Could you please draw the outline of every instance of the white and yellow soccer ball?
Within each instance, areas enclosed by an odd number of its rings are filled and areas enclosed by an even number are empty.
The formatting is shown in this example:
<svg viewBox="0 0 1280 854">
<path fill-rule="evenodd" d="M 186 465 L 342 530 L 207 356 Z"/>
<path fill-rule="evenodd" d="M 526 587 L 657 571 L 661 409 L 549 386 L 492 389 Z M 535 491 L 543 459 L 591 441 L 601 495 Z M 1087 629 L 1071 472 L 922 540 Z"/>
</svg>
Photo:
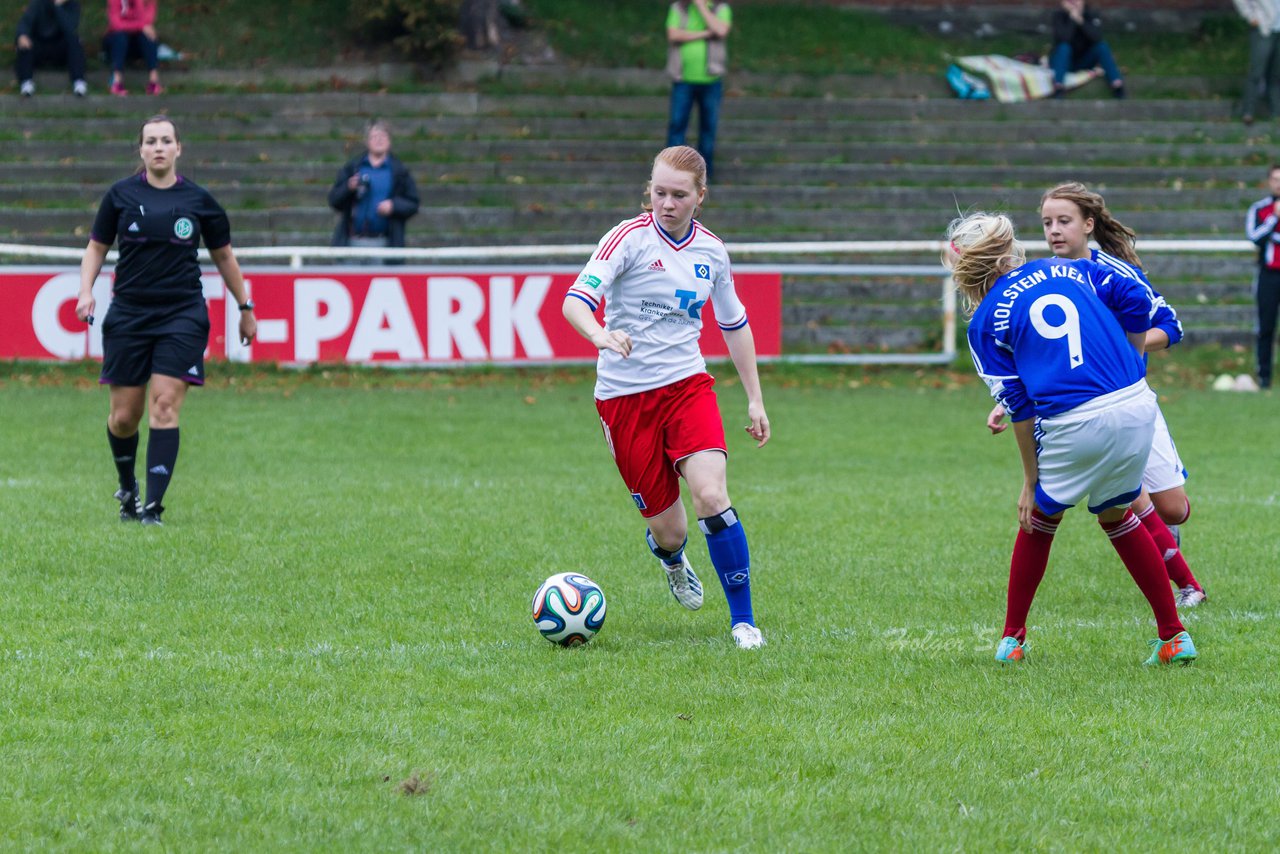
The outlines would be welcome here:
<svg viewBox="0 0 1280 854">
<path fill-rule="evenodd" d="M 533 596 L 532 615 L 540 633 L 548 640 L 561 646 L 569 647 L 585 644 L 600 630 L 606 616 L 606 603 L 603 591 L 594 581 L 579 573 L 569 572 L 552 575 L 544 581 Z"/>
</svg>

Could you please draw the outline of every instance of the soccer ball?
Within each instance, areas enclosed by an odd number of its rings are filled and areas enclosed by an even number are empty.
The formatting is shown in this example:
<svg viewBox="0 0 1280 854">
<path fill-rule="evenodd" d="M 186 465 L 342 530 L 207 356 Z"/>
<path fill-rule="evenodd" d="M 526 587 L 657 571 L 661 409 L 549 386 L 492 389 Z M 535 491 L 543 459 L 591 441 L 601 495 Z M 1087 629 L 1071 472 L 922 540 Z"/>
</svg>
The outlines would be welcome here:
<svg viewBox="0 0 1280 854">
<path fill-rule="evenodd" d="M 586 643 L 598 632 L 604 621 L 606 613 L 605 595 L 597 584 L 582 574 L 570 572 L 552 575 L 544 581 L 533 596 L 532 605 L 533 618 L 541 634 L 548 640 L 561 646 L 570 647 Z"/>
</svg>

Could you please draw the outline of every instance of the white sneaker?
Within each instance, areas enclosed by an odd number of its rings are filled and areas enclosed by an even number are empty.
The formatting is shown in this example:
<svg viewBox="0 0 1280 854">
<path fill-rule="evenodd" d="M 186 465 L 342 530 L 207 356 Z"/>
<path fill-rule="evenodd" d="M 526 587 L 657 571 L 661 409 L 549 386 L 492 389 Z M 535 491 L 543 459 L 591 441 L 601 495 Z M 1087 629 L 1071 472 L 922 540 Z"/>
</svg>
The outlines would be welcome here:
<svg viewBox="0 0 1280 854">
<path fill-rule="evenodd" d="M 765 641 L 759 629 L 748 623 L 742 622 L 732 625 L 731 633 L 736 644 L 741 649 L 756 649 L 765 645 Z"/>
<path fill-rule="evenodd" d="M 1206 601 L 1208 596 L 1201 590 L 1191 585 L 1180 588 L 1175 594 L 1175 603 L 1177 607 L 1184 608 L 1194 607 Z"/>
<path fill-rule="evenodd" d="M 86 81 L 82 80 L 75 80 L 72 89 L 74 95 L 77 97 L 86 97 L 88 90 Z"/>
<path fill-rule="evenodd" d="M 36 91 L 36 86 L 33 80 L 26 80 L 21 82 L 20 89 L 20 95 L 23 97 L 30 97 L 34 95 Z"/>
<path fill-rule="evenodd" d="M 703 591 L 701 582 L 691 566 L 687 556 L 682 554 L 682 566 L 672 567 L 661 561 L 671 593 L 682 606 L 690 610 L 697 610 L 703 605 Z"/>
</svg>

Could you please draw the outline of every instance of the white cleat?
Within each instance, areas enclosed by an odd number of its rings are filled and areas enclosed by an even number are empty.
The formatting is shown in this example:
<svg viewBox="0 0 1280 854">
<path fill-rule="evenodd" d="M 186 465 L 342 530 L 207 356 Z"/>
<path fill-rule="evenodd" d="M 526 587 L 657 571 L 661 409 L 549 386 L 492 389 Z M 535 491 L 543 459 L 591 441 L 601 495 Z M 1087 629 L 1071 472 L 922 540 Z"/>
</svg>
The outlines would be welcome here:
<svg viewBox="0 0 1280 854">
<path fill-rule="evenodd" d="M 759 629 L 749 623 L 741 622 L 732 626 L 731 633 L 738 648 L 747 650 L 760 648 L 765 645 L 765 641 Z"/>
<path fill-rule="evenodd" d="M 703 605 L 703 588 L 686 555 L 682 555 L 682 566 L 672 567 L 661 561 L 671 593 L 682 606 L 690 610 L 698 610 Z"/>
<path fill-rule="evenodd" d="M 1175 594 L 1175 603 L 1178 608 L 1189 608 L 1194 607 L 1206 601 L 1208 596 L 1202 591 L 1191 585 L 1178 589 Z"/>
</svg>

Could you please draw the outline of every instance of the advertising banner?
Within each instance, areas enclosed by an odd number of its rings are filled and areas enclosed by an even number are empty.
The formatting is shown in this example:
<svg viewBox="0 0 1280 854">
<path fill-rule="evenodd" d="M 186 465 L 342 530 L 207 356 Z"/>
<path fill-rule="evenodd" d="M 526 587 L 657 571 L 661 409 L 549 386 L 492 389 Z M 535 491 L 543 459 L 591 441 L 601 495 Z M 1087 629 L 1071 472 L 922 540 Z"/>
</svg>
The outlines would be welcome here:
<svg viewBox="0 0 1280 854">
<path fill-rule="evenodd" d="M 561 317 L 562 300 L 579 271 L 508 271 L 398 267 L 301 269 L 262 268 L 243 271 L 258 319 L 258 338 L 247 348 L 237 342 L 239 311 L 215 271 L 202 277 L 211 320 L 209 359 L 290 364 L 329 362 L 407 366 L 594 361 L 596 350 Z M 105 270 L 95 285 L 97 322 L 91 328 L 74 317 L 80 273 L 69 268 L 0 268 L 0 359 L 71 360 L 102 357 L 101 322 L 109 310 L 111 273 Z M 767 358 L 781 354 L 781 278 L 779 273 L 753 272 L 735 275 L 737 292 L 747 309 L 759 356 Z M 728 355 L 709 303 L 703 312 L 702 350 L 710 359 Z"/>
</svg>

